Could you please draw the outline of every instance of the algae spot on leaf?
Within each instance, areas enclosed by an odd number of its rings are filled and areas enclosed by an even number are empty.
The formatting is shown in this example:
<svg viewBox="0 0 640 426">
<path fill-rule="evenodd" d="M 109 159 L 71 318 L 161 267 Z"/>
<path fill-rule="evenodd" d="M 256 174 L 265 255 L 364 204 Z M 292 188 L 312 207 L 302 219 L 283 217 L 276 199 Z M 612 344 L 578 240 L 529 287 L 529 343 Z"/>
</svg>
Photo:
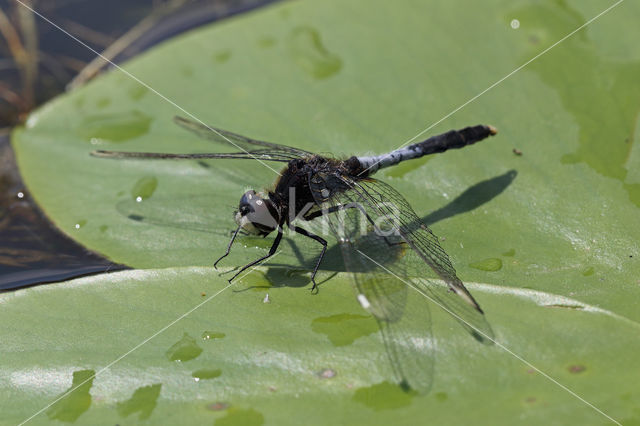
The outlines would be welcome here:
<svg viewBox="0 0 640 426">
<path fill-rule="evenodd" d="M 204 331 L 201 336 L 203 340 L 209 340 L 220 339 L 225 337 L 225 333 L 208 331 Z"/>
<path fill-rule="evenodd" d="M 98 99 L 96 103 L 96 107 L 99 109 L 104 108 L 111 104 L 111 99 L 106 97 L 104 97 L 99 99 Z"/>
<path fill-rule="evenodd" d="M 85 412 L 89 409 L 92 399 L 90 392 L 95 374 L 95 370 L 81 370 L 73 372 L 72 386 L 61 394 L 62 398 L 56 401 L 51 407 L 47 409 L 46 413 L 49 418 L 59 420 L 65 422 L 74 422 Z"/>
<path fill-rule="evenodd" d="M 241 409 L 232 407 L 227 412 L 226 416 L 220 418 L 215 421 L 215 425 L 220 426 L 258 426 L 264 424 L 264 416 L 259 412 L 253 409 Z"/>
<path fill-rule="evenodd" d="M 446 401 L 448 398 L 448 394 L 445 392 L 438 392 L 434 394 L 434 395 L 437 401 L 442 402 Z"/>
<path fill-rule="evenodd" d="M 400 385 L 385 381 L 374 385 L 357 389 L 353 397 L 353 400 L 377 411 L 396 409 L 410 405 L 413 397 L 417 395 L 417 392 L 405 389 Z"/>
<path fill-rule="evenodd" d="M 188 361 L 198 357 L 202 353 L 203 349 L 198 346 L 196 340 L 187 333 L 185 332 L 182 338 L 168 349 L 166 353 L 167 358 L 172 361 Z"/>
<path fill-rule="evenodd" d="M 273 47 L 276 43 L 276 39 L 272 37 L 268 36 L 267 36 L 260 38 L 258 41 L 258 46 L 261 48 L 268 48 Z"/>
<path fill-rule="evenodd" d="M 499 271 L 502 267 L 502 260 L 498 258 L 489 258 L 473 263 L 469 264 L 469 266 L 475 269 L 492 272 Z"/>
<path fill-rule="evenodd" d="M 193 76 L 194 72 L 194 69 L 191 67 L 185 66 L 180 71 L 183 76 L 188 78 Z"/>
<path fill-rule="evenodd" d="M 219 51 L 214 54 L 213 58 L 216 63 L 221 64 L 226 63 L 231 57 L 232 53 L 229 49 L 226 49 Z"/>
<path fill-rule="evenodd" d="M 108 114 L 97 114 L 86 117 L 78 127 L 76 131 L 79 136 L 89 141 L 96 139 L 114 142 L 123 142 L 140 136 L 146 134 L 149 130 L 152 119 L 151 117 L 137 110 Z"/>
<path fill-rule="evenodd" d="M 593 275 L 595 271 L 594 267 L 587 267 L 582 273 L 583 276 L 587 277 Z"/>
<path fill-rule="evenodd" d="M 328 51 L 322 43 L 319 33 L 314 28 L 304 26 L 296 28 L 289 34 L 288 39 L 289 50 L 296 64 L 304 71 L 316 79 L 324 79 L 332 76 L 342 69 L 342 59 L 335 54 Z"/>
<path fill-rule="evenodd" d="M 117 405 L 118 414 L 122 417 L 127 417 L 133 413 L 139 412 L 138 419 L 143 420 L 149 418 L 152 412 L 155 408 L 157 404 L 157 400 L 161 389 L 162 384 L 154 384 L 147 386 L 141 387 L 135 390 L 131 398 L 123 402 L 119 402 Z"/>
<path fill-rule="evenodd" d="M 150 198 L 153 194 L 157 188 L 158 182 L 157 178 L 152 176 L 145 176 L 147 177 L 140 178 L 134 185 L 130 192 L 133 199 L 139 202 L 146 199 Z"/>
<path fill-rule="evenodd" d="M 192 373 L 192 377 L 193 377 L 198 381 L 202 379 L 211 379 L 219 377 L 222 373 L 222 370 L 218 369 L 201 369 L 197 370 Z"/>
<path fill-rule="evenodd" d="M 346 346 L 351 344 L 357 339 L 369 335 L 378 331 L 378 326 L 371 316 L 358 315 L 352 314 L 338 314 L 326 317 L 320 317 L 313 320 L 311 324 L 312 330 L 317 333 L 326 335 L 334 346 Z"/>
<path fill-rule="evenodd" d="M 149 90 L 147 87 L 140 84 L 136 84 L 136 85 L 130 88 L 127 92 L 130 98 L 137 101 L 141 99 Z"/>
</svg>

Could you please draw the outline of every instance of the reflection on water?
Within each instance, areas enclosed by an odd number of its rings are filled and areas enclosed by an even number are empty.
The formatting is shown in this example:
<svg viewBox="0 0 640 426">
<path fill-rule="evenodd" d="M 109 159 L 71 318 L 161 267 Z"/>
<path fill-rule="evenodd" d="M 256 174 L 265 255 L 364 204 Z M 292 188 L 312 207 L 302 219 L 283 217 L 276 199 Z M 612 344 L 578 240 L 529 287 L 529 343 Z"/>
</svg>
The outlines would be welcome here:
<svg viewBox="0 0 640 426">
<path fill-rule="evenodd" d="M 8 134 L 0 135 L 0 291 L 44 283 L 61 281 L 82 275 L 122 269 L 121 265 L 116 265 L 74 243 L 54 228 L 37 208 L 20 178 L 8 140 Z M 45 16 L 55 15 L 68 30 L 101 51 L 129 29 L 147 14 L 154 14 L 154 25 L 136 39 L 128 42 L 127 48 L 114 57 L 114 61 L 119 63 L 134 56 L 165 39 L 204 24 L 268 4 L 275 0 L 223 0 L 214 2 L 203 0 L 185 2 L 181 8 L 159 11 L 159 1 L 129 2 L 121 0 L 115 2 L 69 2 L 53 0 L 38 3 L 37 7 Z M 65 86 L 83 66 L 96 55 L 59 31 L 54 30 L 44 21 L 35 19 L 35 37 L 39 39 L 42 65 L 37 71 L 33 87 L 36 101 L 41 103 L 63 91 Z M 79 132 L 89 142 L 98 143 L 103 140 L 122 142 L 147 132 L 153 119 L 141 111 L 127 111 L 117 114 L 92 115 L 78 128 L 69 130 Z M 30 97 L 17 103 L 0 103 L 0 129 L 15 124 L 32 103 Z M 0 84 L 8 86 L 21 96 L 19 66 L 5 66 L 0 71 Z M 134 198 L 147 199 L 153 194 L 157 183 L 153 177 L 148 177 L 131 189 Z M 99 109 L 109 106 L 112 102 L 110 98 L 88 99 L 79 97 L 75 105 L 80 111 L 90 106 Z M 138 100 L 147 95 L 148 89 L 133 81 L 127 80 L 123 83 L 131 99 Z M 77 217 L 75 223 L 78 231 L 92 219 Z M 216 62 L 224 62 L 230 58 L 232 52 L 221 52 L 216 58 Z M 106 232 L 108 225 L 100 225 L 100 232 Z M 12 58 L 3 58 L 4 63 L 11 64 Z"/>
<path fill-rule="evenodd" d="M 35 205 L 28 192 L 24 187 L 16 170 L 12 152 L 8 144 L 8 137 L 0 138 L 0 291 L 39 283 L 59 281 L 81 275 L 123 268 L 86 250 L 64 236 L 52 227 Z M 78 220 L 78 229 L 82 223 L 87 221 Z"/>
</svg>

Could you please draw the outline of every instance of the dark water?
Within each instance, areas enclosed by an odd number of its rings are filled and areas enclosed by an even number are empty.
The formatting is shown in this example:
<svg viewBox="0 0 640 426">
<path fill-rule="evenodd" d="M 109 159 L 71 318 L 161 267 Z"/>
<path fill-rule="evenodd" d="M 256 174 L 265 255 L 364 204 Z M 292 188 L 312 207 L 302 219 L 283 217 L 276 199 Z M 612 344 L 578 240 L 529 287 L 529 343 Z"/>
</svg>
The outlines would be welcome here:
<svg viewBox="0 0 640 426">
<path fill-rule="evenodd" d="M 12 60 L 10 49 L 0 41 L 0 84 L 19 96 L 13 99 L 0 98 L 0 291 L 60 281 L 84 275 L 122 269 L 127 266 L 115 264 L 95 253 L 90 252 L 65 236 L 50 223 L 34 202 L 21 179 L 9 141 L 9 127 L 23 120 L 32 106 L 42 103 L 62 92 L 67 84 L 76 74 L 74 67 L 80 68 L 94 57 L 93 53 L 36 16 L 34 20 L 41 58 L 31 100 L 19 98 L 25 91 L 22 77 Z M 107 45 L 150 14 L 157 13 L 160 2 L 149 0 L 131 2 L 124 0 L 105 2 L 101 0 L 53 0 L 36 3 L 37 11 L 81 38 L 98 51 L 103 51 Z M 274 2 L 274 0 L 210 0 L 206 1 L 186 1 L 180 9 L 159 15 L 153 26 L 130 42 L 125 50 L 115 58 L 115 62 L 124 61 L 160 42 L 184 31 Z M 0 0 L 0 6 L 13 22 L 17 22 L 16 3 Z"/>
</svg>

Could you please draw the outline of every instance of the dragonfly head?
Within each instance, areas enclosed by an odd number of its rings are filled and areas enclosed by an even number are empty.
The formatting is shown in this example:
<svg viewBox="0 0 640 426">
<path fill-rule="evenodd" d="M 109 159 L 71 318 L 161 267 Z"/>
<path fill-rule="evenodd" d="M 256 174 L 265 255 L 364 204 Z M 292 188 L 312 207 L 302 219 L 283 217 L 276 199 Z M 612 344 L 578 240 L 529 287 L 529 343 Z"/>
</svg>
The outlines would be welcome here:
<svg viewBox="0 0 640 426">
<path fill-rule="evenodd" d="M 242 227 L 245 232 L 256 235 L 266 236 L 278 227 L 279 214 L 273 203 L 269 198 L 263 197 L 252 189 L 243 194 L 240 201 L 238 210 L 235 214 L 235 220 L 238 225 Z"/>
</svg>

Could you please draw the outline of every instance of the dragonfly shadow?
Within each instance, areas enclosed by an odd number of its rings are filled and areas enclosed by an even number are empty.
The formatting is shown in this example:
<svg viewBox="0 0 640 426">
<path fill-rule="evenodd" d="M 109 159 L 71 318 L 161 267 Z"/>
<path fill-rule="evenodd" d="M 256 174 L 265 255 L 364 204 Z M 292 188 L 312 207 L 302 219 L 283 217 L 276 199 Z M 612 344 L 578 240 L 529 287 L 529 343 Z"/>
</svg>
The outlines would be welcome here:
<svg viewBox="0 0 640 426">
<path fill-rule="evenodd" d="M 503 174 L 480 182 L 470 187 L 448 204 L 437 210 L 423 217 L 421 221 L 428 226 L 445 219 L 474 210 L 489 202 L 506 190 L 516 178 L 517 170 L 510 170 Z M 297 262 L 295 266 L 276 263 L 272 264 L 291 269 L 297 268 L 311 271 L 319 254 L 319 249 L 311 251 L 304 239 L 296 238 L 286 240 Z M 345 266 L 341 250 L 338 244 L 328 248 L 319 269 L 323 271 L 343 272 L 347 270 Z M 390 250 L 401 250 L 401 247 L 390 247 Z M 366 269 L 357 272 L 368 272 Z M 312 244 L 319 246 L 319 244 L 312 242 Z M 309 255 L 314 252 L 317 254 Z"/>
<path fill-rule="evenodd" d="M 503 174 L 478 183 L 470 187 L 448 204 L 441 208 L 423 217 L 422 221 L 428 226 L 445 219 L 464 213 L 471 211 L 490 201 L 502 193 L 513 182 L 517 175 L 517 171 L 512 169 Z"/>
</svg>

